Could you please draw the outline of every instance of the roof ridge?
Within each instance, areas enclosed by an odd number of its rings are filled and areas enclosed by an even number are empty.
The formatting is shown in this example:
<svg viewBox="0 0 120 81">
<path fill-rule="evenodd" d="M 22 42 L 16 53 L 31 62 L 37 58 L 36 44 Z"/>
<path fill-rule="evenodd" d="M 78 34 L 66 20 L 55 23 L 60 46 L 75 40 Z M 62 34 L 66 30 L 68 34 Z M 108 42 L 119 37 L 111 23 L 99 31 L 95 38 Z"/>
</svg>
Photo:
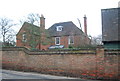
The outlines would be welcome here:
<svg viewBox="0 0 120 81">
<path fill-rule="evenodd" d="M 39 27 L 40 29 L 40 27 L 30 23 L 25 21 L 20 29 L 17 33 L 16 35 L 18 35 L 23 27 L 25 26 L 23 25 L 28 25 L 38 29 Z"/>
<path fill-rule="evenodd" d="M 35 25 L 25 21 L 24 24 L 27 24 L 32 25 L 38 27 L 40 26 Z"/>
<path fill-rule="evenodd" d="M 59 22 L 54 24 L 56 24 L 67 23 L 71 22 L 74 23 L 71 21 L 68 21 L 64 22 Z"/>
</svg>

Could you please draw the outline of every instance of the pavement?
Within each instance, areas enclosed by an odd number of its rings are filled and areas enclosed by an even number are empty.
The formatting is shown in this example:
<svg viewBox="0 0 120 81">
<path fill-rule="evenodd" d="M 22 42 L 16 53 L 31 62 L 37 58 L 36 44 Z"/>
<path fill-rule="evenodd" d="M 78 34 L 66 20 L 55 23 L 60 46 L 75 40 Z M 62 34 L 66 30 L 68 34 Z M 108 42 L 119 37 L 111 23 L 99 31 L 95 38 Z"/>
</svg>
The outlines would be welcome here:
<svg viewBox="0 0 120 81">
<path fill-rule="evenodd" d="M 85 80 L 78 78 L 65 77 L 61 76 L 56 76 L 43 74 L 31 72 L 24 72 L 16 71 L 6 70 L 2 70 L 2 78 L 0 75 L 0 77 L 2 80 L 3 81 L 24 81 L 22 80 L 27 81 L 25 80 L 30 81 L 101 81 L 99 80 Z"/>
</svg>

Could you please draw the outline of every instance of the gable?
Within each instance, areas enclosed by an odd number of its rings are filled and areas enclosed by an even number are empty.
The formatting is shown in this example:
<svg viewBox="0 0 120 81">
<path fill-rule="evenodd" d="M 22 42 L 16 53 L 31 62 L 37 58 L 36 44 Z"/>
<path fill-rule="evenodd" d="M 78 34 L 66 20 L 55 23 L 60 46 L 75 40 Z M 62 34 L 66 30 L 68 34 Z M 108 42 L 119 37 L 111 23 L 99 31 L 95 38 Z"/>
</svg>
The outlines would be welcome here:
<svg viewBox="0 0 120 81">
<path fill-rule="evenodd" d="M 17 40 L 21 41 L 22 43 L 26 43 L 26 45 L 27 45 L 34 48 L 38 45 L 39 42 L 41 37 L 40 36 L 44 34 L 40 34 L 44 31 L 46 35 L 46 37 L 49 37 L 49 35 L 46 29 L 44 30 L 43 30 L 39 27 L 29 23 L 25 22 L 19 31 L 16 36 L 17 36 Z M 27 36 L 25 37 L 27 40 L 27 42 L 24 42 L 23 39 L 23 35 L 25 34 Z M 45 43 L 47 41 L 49 40 L 46 40 Z M 44 42 L 45 41 L 43 41 L 43 42 Z M 47 43 L 48 43 L 49 42 L 47 42 Z"/>
<path fill-rule="evenodd" d="M 28 47 L 35 48 L 37 45 L 39 41 L 39 37 L 40 33 L 39 35 L 40 31 L 40 27 L 34 25 L 29 23 L 25 22 L 22 26 L 20 30 L 19 31 L 16 36 L 17 36 L 17 40 L 18 40 L 22 43 L 20 44 L 24 44 L 28 46 Z M 23 36 L 25 36 L 24 39 L 23 38 Z M 26 40 L 25 42 L 24 40 L 25 38 Z"/>
<path fill-rule="evenodd" d="M 76 35 L 80 35 L 84 34 L 82 30 L 77 27 L 72 21 L 68 21 L 70 22 L 65 22 L 53 24 L 48 30 L 51 36 L 63 36 Z M 57 27 L 61 27 L 60 26 L 62 27 L 62 31 L 57 31 Z"/>
<path fill-rule="evenodd" d="M 17 32 L 16 36 L 19 35 L 25 31 L 28 32 L 26 31 L 30 31 L 34 33 L 35 34 L 39 34 L 40 27 L 39 29 L 39 27 L 34 25 L 27 22 L 25 22 L 22 26 L 18 33 Z"/>
</svg>

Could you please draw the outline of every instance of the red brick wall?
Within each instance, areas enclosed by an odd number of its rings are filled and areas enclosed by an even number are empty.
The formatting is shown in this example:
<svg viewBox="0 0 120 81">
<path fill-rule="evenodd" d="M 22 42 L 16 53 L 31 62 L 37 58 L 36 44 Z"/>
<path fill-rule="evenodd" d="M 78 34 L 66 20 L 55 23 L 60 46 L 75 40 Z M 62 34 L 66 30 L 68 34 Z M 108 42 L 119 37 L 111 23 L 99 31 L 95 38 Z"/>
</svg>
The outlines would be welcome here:
<svg viewBox="0 0 120 81">
<path fill-rule="evenodd" d="M 50 45 L 41 45 L 41 50 L 48 50 L 48 47 L 50 47 Z"/>
<path fill-rule="evenodd" d="M 26 43 L 23 43 L 21 40 L 17 39 L 16 42 L 16 46 L 21 47 L 31 48 L 26 41 Z"/>
<path fill-rule="evenodd" d="M 119 53 L 120 50 L 105 50 L 105 56 L 104 54 L 105 60 L 104 58 L 105 68 L 105 75 L 106 79 L 111 79 L 113 77 L 117 77 L 115 78 L 119 77 L 120 80 L 120 65 L 119 67 L 120 63 L 119 61 L 120 61 L 119 57 L 120 59 L 120 54 L 119 56 L 120 52 Z"/>
<path fill-rule="evenodd" d="M 116 79 L 120 78 L 119 65 L 119 60 L 120 56 L 118 54 L 114 55 L 105 55 L 106 53 L 103 48 L 97 48 L 96 50 L 96 54 L 89 53 L 90 51 L 94 51 L 92 50 L 77 50 L 82 52 L 75 54 L 76 51 L 70 52 L 69 50 L 68 52 L 70 53 L 66 53 L 67 52 L 67 51 L 61 51 L 61 53 L 55 52 L 54 50 L 52 55 L 52 51 L 48 52 L 49 51 L 44 52 L 44 50 L 41 54 L 41 52 L 31 52 L 27 50 L 24 49 L 20 50 L 16 48 L 13 49 L 9 48 L 4 49 L 3 47 L 2 55 L 2 59 L 3 67 L 13 68 L 17 68 L 25 70 L 26 69 L 32 70 L 40 72 L 53 72 L 57 73 L 61 72 L 70 74 L 70 75 L 72 74 L 79 77 L 81 76 L 84 77 L 88 76 L 88 78 L 92 78 L 103 79 L 103 78 L 108 79 Z M 109 51 L 107 52 L 116 54 L 115 53 L 114 51 Z M 64 52 L 65 54 L 60 54 Z M 83 54 L 84 53 L 86 54 Z M 90 54 L 87 54 L 88 53 Z"/>
<path fill-rule="evenodd" d="M 88 45 L 90 44 L 90 39 L 87 39 L 87 42 L 86 39 L 84 37 L 77 35 L 79 36 L 74 36 L 74 44 L 70 44 L 74 46 L 74 47 L 78 47 Z M 69 47 L 68 40 L 69 36 L 64 36 L 60 37 L 60 45 L 64 45 L 66 49 L 67 48 Z M 55 37 L 52 37 L 53 43 L 50 45 L 55 45 Z"/>
<path fill-rule="evenodd" d="M 60 45 L 64 45 L 65 48 L 68 48 L 68 36 L 63 36 L 61 37 L 60 38 Z M 52 39 L 52 44 L 50 45 L 55 45 L 55 37 L 51 37 Z"/>
<path fill-rule="evenodd" d="M 16 46 L 21 46 L 21 44 L 20 40 L 16 40 Z"/>
<path fill-rule="evenodd" d="M 61 41 L 61 45 L 64 45 L 66 49 L 67 48 L 69 47 L 68 42 L 68 36 L 64 36 L 60 38 L 62 39 L 59 41 Z"/>
<path fill-rule="evenodd" d="M 21 47 L 25 47 L 30 48 L 30 47 L 27 43 L 23 43 L 22 40 L 22 36 L 24 32 L 27 32 L 25 31 L 26 27 L 29 27 L 27 24 L 23 26 L 20 30 L 20 31 L 16 36 L 16 46 Z"/>
<path fill-rule="evenodd" d="M 75 76 L 80 76 L 80 74 L 84 76 L 84 74 L 88 74 L 89 75 L 94 73 L 94 70 L 96 70 L 96 62 L 94 58 L 97 56 L 94 54 L 51 54 L 47 53 L 45 54 L 41 54 L 37 52 L 33 54 L 27 52 L 21 51 L 3 51 L 3 56 L 2 54 L 3 62 L 3 66 L 6 67 L 17 68 L 21 69 L 22 68 L 27 69 L 25 68 L 40 72 L 42 71 L 49 72 L 54 72 L 58 73 L 61 72 L 71 74 Z M 8 50 L 10 50 L 9 48 Z M 16 50 L 15 48 L 14 50 Z"/>
</svg>

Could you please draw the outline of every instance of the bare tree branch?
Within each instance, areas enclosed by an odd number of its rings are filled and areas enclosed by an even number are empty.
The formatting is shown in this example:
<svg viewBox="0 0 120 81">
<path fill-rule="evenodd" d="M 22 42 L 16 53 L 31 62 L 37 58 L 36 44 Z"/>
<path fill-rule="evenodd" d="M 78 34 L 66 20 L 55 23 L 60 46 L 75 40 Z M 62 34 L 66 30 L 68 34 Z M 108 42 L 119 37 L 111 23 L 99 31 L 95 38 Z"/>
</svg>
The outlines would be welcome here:
<svg viewBox="0 0 120 81">
<path fill-rule="evenodd" d="M 34 24 L 38 26 L 39 26 L 40 22 L 40 18 L 39 14 L 33 13 L 28 14 L 26 17 L 23 18 L 25 19 L 21 19 L 20 22 L 22 24 L 25 22 L 30 22 L 28 23 Z"/>
<path fill-rule="evenodd" d="M 2 36 L 3 40 L 3 44 L 5 44 L 5 43 L 9 41 L 7 40 L 11 40 L 10 37 L 11 36 L 13 35 L 12 30 L 13 32 L 12 27 L 16 25 L 16 24 L 11 23 L 13 22 L 13 21 L 7 18 L 3 18 L 5 17 L 1 18 L 0 19 L 0 31 L 2 32 L 0 32 Z"/>
<path fill-rule="evenodd" d="M 91 37 L 92 39 L 91 38 L 92 42 L 92 45 L 102 45 L 102 35 L 99 35 L 95 37 Z"/>
</svg>

